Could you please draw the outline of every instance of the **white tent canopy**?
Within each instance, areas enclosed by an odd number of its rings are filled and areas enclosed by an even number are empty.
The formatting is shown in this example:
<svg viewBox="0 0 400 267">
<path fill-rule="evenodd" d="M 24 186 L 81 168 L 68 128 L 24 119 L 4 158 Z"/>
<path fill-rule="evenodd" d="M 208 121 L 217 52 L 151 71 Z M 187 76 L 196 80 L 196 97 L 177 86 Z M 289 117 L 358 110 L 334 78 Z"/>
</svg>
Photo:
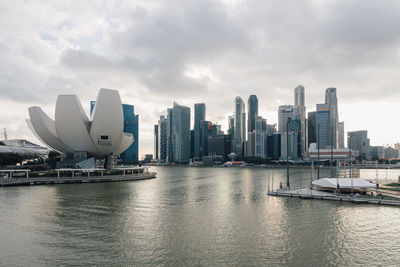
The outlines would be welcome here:
<svg viewBox="0 0 400 267">
<path fill-rule="evenodd" d="M 312 182 L 312 185 L 318 187 L 327 188 L 331 188 L 335 189 L 337 188 L 337 184 L 339 184 L 339 188 L 354 188 L 363 189 L 372 188 L 376 188 L 376 185 L 363 179 L 359 178 L 321 178 L 323 179 L 316 180 Z"/>
</svg>

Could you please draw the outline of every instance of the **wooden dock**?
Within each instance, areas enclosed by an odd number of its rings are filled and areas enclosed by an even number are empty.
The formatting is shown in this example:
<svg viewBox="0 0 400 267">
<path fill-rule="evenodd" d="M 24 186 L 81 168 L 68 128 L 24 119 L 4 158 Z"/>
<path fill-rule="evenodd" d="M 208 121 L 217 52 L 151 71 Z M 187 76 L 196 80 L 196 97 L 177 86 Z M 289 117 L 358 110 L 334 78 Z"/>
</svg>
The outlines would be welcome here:
<svg viewBox="0 0 400 267">
<path fill-rule="evenodd" d="M 150 179 L 156 178 L 156 172 L 145 172 L 145 173 L 118 175 L 92 176 L 88 177 L 88 176 L 62 177 L 51 177 L 29 178 L 0 178 L 0 187 L 13 186 L 29 186 L 40 185 L 63 184 L 68 184 L 91 183 L 118 182 L 119 181 L 130 181 Z"/>
<path fill-rule="evenodd" d="M 325 192 L 312 189 L 305 187 L 307 188 L 302 188 L 286 190 L 282 190 L 270 191 L 267 193 L 269 196 L 288 197 L 307 199 L 328 200 L 333 201 L 348 202 L 358 204 L 370 204 L 383 205 L 396 206 L 400 206 L 400 200 L 388 200 L 376 198 L 366 198 L 357 196 L 343 195 L 337 195 L 333 193 Z"/>
</svg>

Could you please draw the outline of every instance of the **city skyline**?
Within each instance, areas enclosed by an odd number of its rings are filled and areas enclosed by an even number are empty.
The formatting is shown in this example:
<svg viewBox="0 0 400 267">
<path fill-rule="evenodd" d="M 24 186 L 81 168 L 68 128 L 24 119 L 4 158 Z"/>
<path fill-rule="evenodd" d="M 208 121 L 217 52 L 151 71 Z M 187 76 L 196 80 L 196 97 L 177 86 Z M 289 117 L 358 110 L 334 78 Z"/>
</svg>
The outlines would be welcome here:
<svg viewBox="0 0 400 267">
<path fill-rule="evenodd" d="M 82 103 L 88 103 L 99 88 L 111 88 L 119 90 L 125 103 L 135 105 L 135 113 L 140 114 L 139 149 L 140 155 L 153 153 L 154 125 L 174 102 L 193 108 L 194 103 L 205 103 L 207 107 L 206 120 L 223 125 L 221 129 L 227 132 L 228 124 L 227 117 L 233 113 L 232 103 L 236 96 L 241 96 L 246 103 L 249 95 L 258 95 L 258 115 L 267 119 L 268 124 L 277 123 L 277 106 L 293 103 L 293 88 L 300 84 L 306 88 L 305 104 L 308 112 L 315 110 L 315 104 L 323 102 L 323 90 L 330 87 L 337 88 L 339 119 L 345 122 L 345 131 L 367 130 L 372 145 L 392 145 L 399 142 L 400 125 L 392 122 L 387 114 L 396 114 L 400 97 L 399 84 L 396 71 L 400 64 L 398 49 L 397 28 L 400 18 L 399 4 L 395 1 L 387 1 L 385 5 L 372 1 L 329 2 L 325 1 L 306 1 L 286 2 L 254 1 L 214 2 L 174 1 L 167 3 L 152 1 L 118 4 L 106 1 L 90 3 L 49 3 L 13 1 L 0 3 L 0 7 L 5 11 L 1 21 L 0 82 L 1 103 L 0 126 L 7 129 L 10 138 L 24 138 L 39 143 L 24 124 L 28 106 L 39 105 L 52 117 L 57 94 L 79 94 Z M 41 16 L 37 16 L 36 10 L 41 10 Z M 277 10 L 282 16 L 276 18 Z M 88 114 L 89 107 L 83 107 Z"/>
</svg>

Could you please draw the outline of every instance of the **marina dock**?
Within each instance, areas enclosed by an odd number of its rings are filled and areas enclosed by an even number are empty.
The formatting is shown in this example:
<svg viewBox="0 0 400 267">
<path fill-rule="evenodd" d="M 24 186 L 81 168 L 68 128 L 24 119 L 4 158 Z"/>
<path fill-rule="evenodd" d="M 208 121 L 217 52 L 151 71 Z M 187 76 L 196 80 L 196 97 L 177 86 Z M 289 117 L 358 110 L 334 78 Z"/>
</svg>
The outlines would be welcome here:
<svg viewBox="0 0 400 267">
<path fill-rule="evenodd" d="M 304 188 L 288 189 L 281 189 L 273 191 L 269 191 L 267 194 L 270 196 L 287 197 L 291 197 L 305 199 L 328 200 L 333 201 L 348 202 L 358 204 L 372 204 L 381 205 L 400 206 L 400 200 L 388 200 L 376 198 L 363 197 L 354 195 L 352 197 L 348 194 L 342 195 L 337 195 L 333 193 L 316 190 L 308 187 L 302 187 Z"/>
</svg>

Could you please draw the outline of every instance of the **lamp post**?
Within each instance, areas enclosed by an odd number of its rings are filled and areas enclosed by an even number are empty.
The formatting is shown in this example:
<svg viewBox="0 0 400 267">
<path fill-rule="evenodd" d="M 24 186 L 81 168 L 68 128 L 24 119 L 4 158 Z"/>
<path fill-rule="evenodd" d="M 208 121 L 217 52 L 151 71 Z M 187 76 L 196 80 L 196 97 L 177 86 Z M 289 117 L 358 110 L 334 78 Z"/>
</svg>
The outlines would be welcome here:
<svg viewBox="0 0 400 267">
<path fill-rule="evenodd" d="M 353 184 L 352 169 L 352 154 L 351 143 L 352 135 L 350 132 L 349 137 L 350 137 L 349 139 L 349 143 L 350 159 L 350 170 L 351 186 L 351 197 L 353 194 Z"/>
<path fill-rule="evenodd" d="M 317 178 L 319 181 L 320 177 L 320 124 L 318 124 L 317 127 L 317 146 L 318 156 L 317 160 L 318 164 L 317 169 Z"/>
<path fill-rule="evenodd" d="M 291 120 L 291 119 L 289 116 L 287 120 L 286 139 L 286 157 L 287 173 L 287 187 L 290 188 L 290 184 L 289 171 L 289 140 L 289 135 L 288 137 L 289 129 L 289 124 Z"/>
<path fill-rule="evenodd" d="M 331 167 L 331 178 L 332 178 L 334 177 L 333 172 L 334 174 L 333 169 L 333 136 L 331 133 L 331 141 L 330 139 L 331 143 L 331 163 L 330 161 L 331 165 L 330 163 Z"/>
</svg>

